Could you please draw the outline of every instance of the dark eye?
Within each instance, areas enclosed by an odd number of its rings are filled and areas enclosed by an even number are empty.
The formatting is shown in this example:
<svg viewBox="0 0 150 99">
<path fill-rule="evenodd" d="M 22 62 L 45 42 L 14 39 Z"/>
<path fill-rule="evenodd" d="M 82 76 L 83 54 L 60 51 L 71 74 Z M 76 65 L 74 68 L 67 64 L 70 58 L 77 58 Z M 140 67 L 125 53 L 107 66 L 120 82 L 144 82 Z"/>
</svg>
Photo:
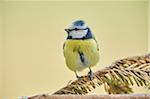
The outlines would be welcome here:
<svg viewBox="0 0 150 99">
<path fill-rule="evenodd" d="M 76 31 L 79 30 L 87 30 L 88 28 L 83 29 L 73 28 L 75 29 L 71 29 Z"/>
<path fill-rule="evenodd" d="M 72 30 L 79 30 L 81 29 L 75 28 Z"/>
</svg>

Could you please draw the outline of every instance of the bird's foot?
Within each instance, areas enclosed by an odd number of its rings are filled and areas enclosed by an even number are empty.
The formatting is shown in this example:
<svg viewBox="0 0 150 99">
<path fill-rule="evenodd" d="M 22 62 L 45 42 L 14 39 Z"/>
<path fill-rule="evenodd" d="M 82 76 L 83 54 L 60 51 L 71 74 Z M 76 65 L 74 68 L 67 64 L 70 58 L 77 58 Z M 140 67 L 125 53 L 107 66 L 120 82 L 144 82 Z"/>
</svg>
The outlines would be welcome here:
<svg viewBox="0 0 150 99">
<path fill-rule="evenodd" d="M 82 80 L 83 78 L 83 76 L 76 76 L 78 80 Z"/>
<path fill-rule="evenodd" d="M 94 78 L 92 71 L 91 70 L 88 72 L 88 76 L 90 80 L 93 80 Z"/>
</svg>

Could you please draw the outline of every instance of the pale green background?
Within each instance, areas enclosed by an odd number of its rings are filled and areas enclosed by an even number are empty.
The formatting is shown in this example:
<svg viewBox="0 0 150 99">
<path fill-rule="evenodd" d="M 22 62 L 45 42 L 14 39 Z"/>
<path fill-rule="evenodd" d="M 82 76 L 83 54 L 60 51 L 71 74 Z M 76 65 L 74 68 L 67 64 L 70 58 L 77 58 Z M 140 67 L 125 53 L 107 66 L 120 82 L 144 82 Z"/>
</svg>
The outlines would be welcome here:
<svg viewBox="0 0 150 99">
<path fill-rule="evenodd" d="M 0 51 L 1 49 L 0 58 L 0 99 L 13 99 L 23 95 L 32 95 L 42 93 L 52 93 L 59 89 L 68 83 L 69 80 L 74 80 L 75 76 L 65 65 L 64 59 L 62 51 L 62 46 L 66 36 L 64 29 L 75 19 L 83 19 L 92 29 L 95 34 L 97 39 L 100 46 L 101 59 L 97 67 L 93 67 L 93 71 L 97 71 L 98 69 L 108 65 L 113 61 L 117 59 L 127 57 L 127 56 L 142 55 L 148 52 L 148 0 L 115 0 L 87 1 L 83 0 L 82 2 L 52 1 L 44 1 L 18 0 L 7 0 L 0 3 Z M 105 94 L 103 87 L 97 89 L 94 93 Z M 137 93 L 142 92 L 149 92 L 143 89 L 135 89 Z"/>
</svg>

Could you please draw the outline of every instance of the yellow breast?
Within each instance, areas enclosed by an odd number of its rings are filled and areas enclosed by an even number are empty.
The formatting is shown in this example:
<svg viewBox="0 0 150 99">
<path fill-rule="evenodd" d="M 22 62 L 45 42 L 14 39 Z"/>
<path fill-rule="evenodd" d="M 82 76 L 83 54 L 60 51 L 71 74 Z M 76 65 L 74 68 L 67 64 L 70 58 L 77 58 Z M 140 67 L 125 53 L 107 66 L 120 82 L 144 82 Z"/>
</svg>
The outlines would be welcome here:
<svg viewBox="0 0 150 99">
<path fill-rule="evenodd" d="M 67 40 L 64 45 L 64 54 L 66 62 L 67 67 L 71 70 L 74 71 L 80 71 L 88 67 L 94 66 L 98 63 L 99 57 L 99 52 L 97 44 L 95 40 L 93 39 L 89 39 L 87 40 Z M 81 60 L 81 56 L 80 58 L 79 52 L 82 52 L 83 53 L 85 62 L 83 63 Z"/>
</svg>

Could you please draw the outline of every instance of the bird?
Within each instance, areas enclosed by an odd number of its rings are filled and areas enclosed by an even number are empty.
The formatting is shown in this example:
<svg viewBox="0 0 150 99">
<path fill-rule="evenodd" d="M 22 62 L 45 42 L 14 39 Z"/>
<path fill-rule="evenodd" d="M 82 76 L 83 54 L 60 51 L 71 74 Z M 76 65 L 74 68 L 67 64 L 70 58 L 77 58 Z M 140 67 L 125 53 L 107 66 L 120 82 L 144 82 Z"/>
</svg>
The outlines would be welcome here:
<svg viewBox="0 0 150 99">
<path fill-rule="evenodd" d="M 96 66 L 99 61 L 99 46 L 95 37 L 91 30 L 86 24 L 84 20 L 79 19 L 74 21 L 73 21 L 70 26 L 66 29 L 64 29 L 67 33 L 67 37 L 63 45 L 63 52 L 66 64 L 69 69 L 75 73 L 77 79 L 82 79 L 83 77 L 84 76 L 79 76 L 78 73 L 79 72 L 83 71 L 84 69 L 89 68 L 88 76 L 92 81 L 93 77 L 93 73 L 91 69 L 91 67 Z"/>
</svg>

